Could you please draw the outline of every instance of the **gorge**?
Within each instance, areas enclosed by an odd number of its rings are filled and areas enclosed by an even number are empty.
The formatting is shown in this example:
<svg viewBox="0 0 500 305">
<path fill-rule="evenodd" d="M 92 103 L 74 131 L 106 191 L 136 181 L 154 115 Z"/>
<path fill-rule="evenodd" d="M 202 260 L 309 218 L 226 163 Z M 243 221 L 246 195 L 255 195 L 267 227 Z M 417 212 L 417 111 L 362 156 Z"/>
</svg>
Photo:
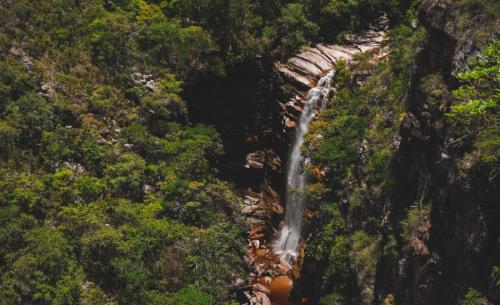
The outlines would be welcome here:
<svg viewBox="0 0 500 305">
<path fill-rule="evenodd" d="M 0 8 L 0 305 L 500 305 L 500 96 L 500 2 L 491 0 L 60 0 L 2 0 Z"/>
<path fill-rule="evenodd" d="M 302 227 L 307 206 L 305 191 L 308 180 L 303 166 L 307 163 L 302 154 L 305 137 L 312 121 L 326 107 L 326 103 L 333 95 L 335 90 L 333 81 L 336 63 L 349 64 L 355 55 L 366 53 L 374 62 L 386 56 L 382 47 L 385 32 L 372 29 L 361 34 L 349 36 L 345 45 L 319 45 L 305 49 L 286 63 L 279 66 L 279 71 L 294 87 L 291 95 L 286 95 L 285 100 L 279 107 L 282 125 L 278 125 L 277 139 L 283 139 L 286 147 L 281 158 L 268 160 L 269 154 L 254 152 L 248 154 L 246 167 L 264 169 L 280 163 L 283 159 L 287 168 L 281 171 L 285 181 L 283 206 L 269 182 L 264 182 L 264 189 L 259 196 L 257 193 L 247 193 L 243 212 L 249 220 L 250 227 L 249 246 L 249 261 L 255 271 L 249 281 L 253 283 L 252 292 L 246 296 L 251 304 L 265 304 L 266 294 L 273 301 L 280 300 L 277 304 L 286 304 L 291 287 L 291 279 L 298 277 L 303 253 L 299 252 L 302 242 Z M 284 215 L 278 227 L 273 219 L 273 214 L 277 216 Z M 377 26 L 383 29 L 388 25 L 383 17 Z"/>
</svg>

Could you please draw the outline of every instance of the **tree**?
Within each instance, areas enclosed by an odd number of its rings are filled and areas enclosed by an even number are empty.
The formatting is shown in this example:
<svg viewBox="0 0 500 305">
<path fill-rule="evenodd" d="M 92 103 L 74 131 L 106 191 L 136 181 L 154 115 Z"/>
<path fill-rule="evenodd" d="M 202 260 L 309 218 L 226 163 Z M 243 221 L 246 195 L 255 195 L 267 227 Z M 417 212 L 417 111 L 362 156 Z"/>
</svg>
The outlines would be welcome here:
<svg viewBox="0 0 500 305">
<path fill-rule="evenodd" d="M 7 278 L 3 277 L 4 283 L 12 290 L 16 300 L 24 304 L 75 304 L 80 292 L 79 275 L 71 248 L 68 242 L 60 231 L 46 228 L 37 228 L 28 232 L 25 236 L 27 245 L 19 254 L 13 263 L 11 268 L 7 274 Z"/>
<path fill-rule="evenodd" d="M 106 13 L 101 16 L 93 20 L 89 27 L 89 30 L 91 34 L 90 38 L 93 58 L 96 63 L 106 66 L 116 67 L 124 64 L 128 55 L 133 49 L 131 42 L 132 35 L 134 35 L 130 22 L 126 16 L 126 15 L 119 13 Z"/>
<path fill-rule="evenodd" d="M 107 166 L 105 171 L 110 185 L 114 193 L 118 195 L 126 195 L 131 196 L 134 198 L 140 198 L 143 193 L 144 175 L 146 163 L 139 155 L 131 152 L 120 154 L 116 162 Z"/>
<path fill-rule="evenodd" d="M 317 34 L 319 29 L 317 25 L 309 20 L 305 14 L 304 7 L 302 4 L 296 3 L 290 3 L 282 8 L 281 15 L 278 19 L 278 27 L 281 38 L 281 42 L 280 47 L 285 57 L 291 56 L 297 49 L 305 44 L 309 39 L 313 39 Z"/>
<path fill-rule="evenodd" d="M 498 89 L 500 85 L 500 42 L 497 41 L 486 47 L 480 56 L 469 63 L 470 70 L 458 75 L 458 78 L 462 83 L 461 87 L 454 91 L 454 95 L 458 102 L 458 104 L 452 106 L 451 111 L 446 115 L 453 121 L 457 121 L 464 124 L 481 129 L 485 126 L 495 125 L 498 121 L 498 117 L 495 115 L 498 109 L 498 105 L 500 100 L 500 90 Z"/>
</svg>

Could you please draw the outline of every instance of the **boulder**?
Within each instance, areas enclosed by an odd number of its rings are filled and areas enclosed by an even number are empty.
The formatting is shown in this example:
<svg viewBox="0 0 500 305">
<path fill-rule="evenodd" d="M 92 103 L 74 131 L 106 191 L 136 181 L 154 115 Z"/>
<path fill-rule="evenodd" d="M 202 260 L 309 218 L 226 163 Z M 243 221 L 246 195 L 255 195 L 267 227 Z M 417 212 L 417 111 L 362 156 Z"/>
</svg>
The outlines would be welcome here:
<svg viewBox="0 0 500 305">
<path fill-rule="evenodd" d="M 270 290 L 266 287 L 263 285 L 259 283 L 252 285 L 252 289 L 257 292 L 261 292 L 268 295 L 270 292 Z"/>
<path fill-rule="evenodd" d="M 271 305 L 271 302 L 268 296 L 264 293 L 260 292 L 256 292 L 256 297 L 255 297 L 257 302 L 256 305 Z"/>
</svg>

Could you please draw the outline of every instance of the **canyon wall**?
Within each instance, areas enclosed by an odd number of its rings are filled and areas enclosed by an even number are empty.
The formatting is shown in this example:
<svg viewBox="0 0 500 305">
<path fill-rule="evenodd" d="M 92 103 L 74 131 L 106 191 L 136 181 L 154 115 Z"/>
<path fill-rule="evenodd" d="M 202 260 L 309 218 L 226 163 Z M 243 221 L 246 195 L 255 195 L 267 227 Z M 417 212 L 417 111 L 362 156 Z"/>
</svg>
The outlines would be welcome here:
<svg viewBox="0 0 500 305">
<path fill-rule="evenodd" d="M 415 305 L 462 304 L 470 291 L 477 292 L 476 304 L 492 304 L 499 301 L 492 270 L 500 264 L 500 228 L 496 223 L 500 212 L 499 205 L 500 192 L 496 175 L 483 170 L 479 164 L 479 152 L 476 146 L 459 138 L 446 116 L 453 102 L 452 91 L 458 87 L 457 74 L 468 69 L 468 64 L 482 49 L 486 41 L 498 37 L 498 28 L 480 7 L 464 7 L 452 1 L 426 0 L 419 6 L 419 21 L 414 23 L 414 30 L 424 28 L 427 33 L 422 45 L 414 49 L 414 59 L 407 67 L 411 72 L 406 91 L 398 100 L 403 111 L 377 112 L 389 127 L 392 123 L 396 128 L 384 137 L 389 139 L 381 149 L 391 146 L 389 172 L 382 192 L 372 185 L 376 172 L 371 172 L 369 158 L 377 155 L 375 139 L 368 138 L 359 139 L 356 159 L 348 175 L 338 178 L 346 180 L 331 185 L 344 185 L 336 192 L 344 194 L 324 196 L 322 201 L 336 201 L 345 224 L 341 234 L 348 257 L 345 262 L 344 275 L 340 274 L 341 267 L 319 255 L 328 240 L 324 219 L 331 216 L 321 215 L 321 211 L 309 222 L 310 233 L 302 272 L 293 292 L 295 300 L 305 300 L 313 304 L 335 299 L 342 304 L 396 304 Z M 323 58 L 317 56 L 326 49 L 319 44 L 318 50 L 308 50 L 279 70 L 291 81 L 290 97 L 280 104 L 282 130 L 292 129 L 300 107 L 301 89 L 314 84 L 316 76 L 325 64 Z M 367 215 L 352 213 L 352 203 L 358 201 L 366 207 L 358 208 Z M 333 241 L 332 251 L 344 251 L 339 241 Z M 319 149 L 309 140 L 307 149 L 313 153 Z M 314 137 L 321 138 L 329 133 L 316 130 Z M 373 126 L 372 137 L 382 137 Z M 368 118 L 368 123 L 377 126 L 375 118 Z M 367 270 L 366 264 L 374 264 L 374 271 Z M 383 101 L 372 100 L 366 108 Z M 370 115 L 370 110 L 365 110 L 356 114 Z M 356 83 L 357 75 L 354 71 L 351 82 Z M 319 180 L 333 179 L 319 175 Z M 330 279 L 325 279 L 328 272 L 332 274 Z M 327 251 L 324 255 L 338 255 Z M 324 166 L 313 161 L 313 165 Z"/>
<path fill-rule="evenodd" d="M 391 283 L 401 304 L 457 304 L 471 287 L 494 299 L 491 283 L 492 268 L 499 263 L 500 249 L 498 240 L 500 228 L 496 223 L 500 212 L 498 206 L 500 195 L 498 187 L 477 169 L 478 156 L 477 148 L 459 144 L 446 123 L 445 113 L 451 102 L 451 96 L 444 97 L 439 104 L 431 104 L 423 92 L 422 81 L 430 75 L 438 75 L 442 77 L 445 87 L 449 93 L 457 86 L 455 75 L 468 69 L 467 62 L 479 53 L 481 46 L 477 38 L 484 22 L 479 12 L 464 29 L 459 26 L 461 16 L 454 10 L 452 1 L 427 0 L 422 2 L 420 9 L 420 20 L 427 30 L 429 37 L 425 46 L 418 53 L 406 102 L 408 114 L 400 128 L 401 144 L 395 156 L 394 174 L 398 182 L 393 191 L 394 212 L 390 218 L 394 228 L 400 224 L 403 207 L 419 201 L 425 201 L 432 205 L 430 217 L 423 226 L 418 243 L 424 248 L 399 257 L 397 267 L 381 263 L 377 278 L 381 290 L 385 290 L 386 274 L 394 274 Z"/>
</svg>

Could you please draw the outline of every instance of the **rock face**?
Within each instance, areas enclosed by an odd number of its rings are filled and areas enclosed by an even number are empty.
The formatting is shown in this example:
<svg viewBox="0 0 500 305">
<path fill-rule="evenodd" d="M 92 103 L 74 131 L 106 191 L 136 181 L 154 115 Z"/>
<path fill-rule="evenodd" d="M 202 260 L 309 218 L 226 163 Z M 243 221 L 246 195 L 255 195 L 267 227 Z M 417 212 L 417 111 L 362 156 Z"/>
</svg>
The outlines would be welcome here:
<svg viewBox="0 0 500 305">
<path fill-rule="evenodd" d="M 378 57 L 386 56 L 381 49 L 381 45 L 385 35 L 383 31 L 370 30 L 360 35 L 347 35 L 345 38 L 346 44 L 342 45 L 334 44 L 318 44 L 313 47 L 304 47 L 301 52 L 287 61 L 286 63 L 277 65 L 277 69 L 280 73 L 285 83 L 282 86 L 284 94 L 277 105 L 279 117 L 278 136 L 287 143 L 286 135 L 294 129 L 302 111 L 303 104 L 308 91 L 316 86 L 319 79 L 332 70 L 337 62 L 342 60 L 348 63 L 352 61 L 354 55 L 360 53 L 371 52 L 378 53 Z"/>
<path fill-rule="evenodd" d="M 274 171 L 279 172 L 281 171 L 281 160 L 277 154 L 271 149 L 267 149 L 265 150 L 258 150 L 248 154 L 246 160 L 245 168 L 250 168 L 258 170 L 263 170 L 266 166 Z"/>
<path fill-rule="evenodd" d="M 447 0 L 423 0 L 419 8 L 420 20 L 434 36 L 443 36 L 453 44 L 448 46 L 448 54 L 450 58 L 451 67 L 451 74 L 455 75 L 467 69 L 467 60 L 479 53 L 480 47 L 476 39 L 471 39 L 477 32 L 481 30 L 481 25 L 484 24 L 484 15 L 480 8 L 476 8 L 477 12 L 472 11 L 468 12 L 473 16 L 468 22 L 469 24 L 465 27 L 462 25 L 464 16 L 457 16 L 454 7 L 457 1 Z M 487 32 L 481 35 L 494 37 L 499 33 Z"/>
<path fill-rule="evenodd" d="M 442 75 L 450 91 L 455 88 L 453 75 L 467 69 L 467 61 L 474 57 L 480 49 L 473 38 L 481 25 L 480 17 L 474 17 L 468 27 L 462 30 L 458 27 L 460 16 L 452 13 L 456 1 L 440 0 L 423 0 L 419 10 L 419 20 L 426 27 L 429 34 L 428 43 L 417 56 L 408 94 L 406 101 L 408 112 L 400 127 L 400 142 L 394 163 L 396 183 L 392 200 L 397 203 L 391 209 L 390 221 L 395 228 L 402 220 L 399 216 L 404 207 L 418 201 L 418 197 L 425 195 L 426 201 L 432 205 L 430 216 L 418 229 L 417 236 L 409 240 L 410 253 L 403 254 L 395 261 L 379 262 L 375 295 L 382 296 L 394 292 L 399 303 L 410 305 L 458 304 L 469 288 L 473 287 L 485 295 L 493 295 L 489 286 L 491 268 L 498 264 L 500 227 L 496 222 L 500 211 L 498 207 L 499 189 L 494 190 L 479 182 L 483 178 L 472 170 L 477 159 L 475 152 L 462 148 L 447 149 L 450 137 L 440 120 L 447 105 L 427 105 L 419 88 L 419 80 L 429 75 L 437 74 Z M 377 303 L 382 303 L 384 299 L 378 299 Z"/>
</svg>

